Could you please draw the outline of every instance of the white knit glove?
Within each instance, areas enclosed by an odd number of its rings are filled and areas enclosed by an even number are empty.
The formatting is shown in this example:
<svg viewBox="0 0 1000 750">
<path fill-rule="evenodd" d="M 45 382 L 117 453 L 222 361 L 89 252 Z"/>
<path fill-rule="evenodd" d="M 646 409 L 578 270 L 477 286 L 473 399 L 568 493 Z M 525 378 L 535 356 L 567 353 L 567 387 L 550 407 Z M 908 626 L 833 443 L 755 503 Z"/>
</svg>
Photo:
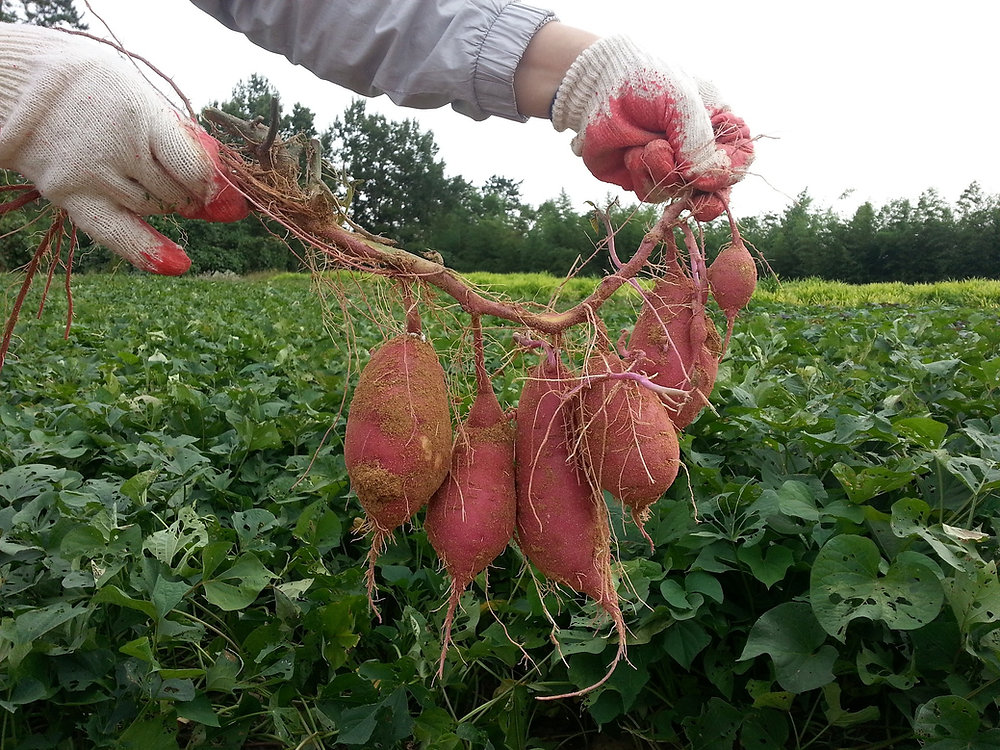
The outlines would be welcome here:
<svg viewBox="0 0 1000 750">
<path fill-rule="evenodd" d="M 176 212 L 185 217 L 219 221 L 238 220 L 248 214 L 246 201 L 227 179 L 218 155 L 218 143 L 187 117 L 182 115 L 142 77 L 131 62 L 106 45 L 80 36 L 40 27 L 0 23 L 0 167 L 20 172 L 46 199 L 66 210 L 79 229 L 141 269 L 163 274 L 181 274 L 191 265 L 183 250 L 144 222 L 141 216 Z"/>
<path fill-rule="evenodd" d="M 727 193 L 729 188 L 742 178 L 753 157 L 753 146 L 747 127 L 721 101 L 715 88 L 644 52 L 626 37 L 614 36 L 598 40 L 580 54 L 567 73 L 556 94 L 551 117 L 556 130 L 570 129 L 577 134 L 571 143 L 574 151 L 597 178 L 635 192 L 641 201 L 659 202 L 691 189 L 702 202 Z M 712 208 L 698 218 L 714 218 Z M 723 210 L 719 202 L 717 215 Z"/>
</svg>

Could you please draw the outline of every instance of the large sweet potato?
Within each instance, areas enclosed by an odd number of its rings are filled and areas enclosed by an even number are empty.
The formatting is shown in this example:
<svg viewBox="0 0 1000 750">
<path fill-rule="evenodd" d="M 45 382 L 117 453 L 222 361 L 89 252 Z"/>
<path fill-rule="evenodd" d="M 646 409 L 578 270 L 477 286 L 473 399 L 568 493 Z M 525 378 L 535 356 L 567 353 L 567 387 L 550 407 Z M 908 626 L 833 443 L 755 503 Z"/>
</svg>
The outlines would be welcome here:
<svg viewBox="0 0 1000 750">
<path fill-rule="evenodd" d="M 642 529 L 651 505 L 669 488 L 677 476 L 680 464 L 679 445 L 676 431 L 667 409 L 655 392 L 632 379 L 624 378 L 625 368 L 619 356 L 599 350 L 589 358 L 587 369 L 590 385 L 581 392 L 580 405 L 586 449 L 599 485 L 629 508 L 636 523 Z"/>
<path fill-rule="evenodd" d="M 374 563 L 395 528 L 407 522 L 442 484 L 449 470 L 452 441 L 452 431 L 445 375 L 432 346 L 419 336 L 407 333 L 392 339 L 375 351 L 361 373 L 349 410 L 344 443 L 344 457 L 351 485 L 366 513 L 372 535 L 372 549 L 369 559 L 369 591 L 374 592 Z"/>
</svg>

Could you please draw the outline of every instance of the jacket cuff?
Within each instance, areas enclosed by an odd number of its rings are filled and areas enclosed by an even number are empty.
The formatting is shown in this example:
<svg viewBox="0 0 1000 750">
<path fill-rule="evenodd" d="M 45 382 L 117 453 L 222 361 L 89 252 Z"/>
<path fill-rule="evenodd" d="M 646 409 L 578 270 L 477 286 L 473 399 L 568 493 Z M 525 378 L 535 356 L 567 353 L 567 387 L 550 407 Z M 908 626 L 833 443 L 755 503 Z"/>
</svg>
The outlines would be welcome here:
<svg viewBox="0 0 1000 750">
<path fill-rule="evenodd" d="M 529 118 L 518 112 L 515 99 L 513 82 L 515 70 L 526 48 L 536 32 L 544 25 L 556 19 L 552 12 L 514 2 L 505 6 L 496 18 L 484 38 L 478 53 L 473 79 L 473 86 L 478 105 L 485 116 L 494 115 L 524 123 Z"/>
</svg>

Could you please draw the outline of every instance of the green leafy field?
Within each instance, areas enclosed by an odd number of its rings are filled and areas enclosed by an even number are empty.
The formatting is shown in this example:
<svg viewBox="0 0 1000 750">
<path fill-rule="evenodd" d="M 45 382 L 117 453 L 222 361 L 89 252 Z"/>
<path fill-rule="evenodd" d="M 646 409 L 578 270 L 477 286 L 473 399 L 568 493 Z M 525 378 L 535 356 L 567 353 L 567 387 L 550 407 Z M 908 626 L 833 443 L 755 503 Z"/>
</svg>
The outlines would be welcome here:
<svg viewBox="0 0 1000 750">
<path fill-rule="evenodd" d="M 354 534 L 361 510 L 348 488 L 340 443 L 357 354 L 381 341 L 381 332 L 364 315 L 352 319 L 356 346 L 345 343 L 346 322 L 324 309 L 309 282 L 294 275 L 241 281 L 122 276 L 77 278 L 73 328 L 63 339 L 66 300 L 53 293 L 40 320 L 26 306 L 0 389 L 0 750 L 47 748 L 596 748 L 984 748 L 1000 746 L 1000 588 L 996 568 L 1000 487 L 1000 292 L 988 282 L 942 287 L 936 297 L 902 286 L 880 299 L 868 289 L 790 285 L 763 289 L 739 323 L 709 411 L 683 433 L 686 469 L 647 524 L 656 552 L 614 511 L 620 590 L 630 636 L 628 658 L 604 687 L 579 700 L 539 702 L 534 697 L 589 685 L 602 675 L 615 650 L 609 622 L 581 598 L 539 587 L 514 546 L 494 566 L 464 597 L 443 679 L 435 680 L 447 585 L 419 524 L 398 537 L 379 563 L 382 624 L 370 615 L 362 575 L 367 543 Z M 480 277 L 516 296 L 550 294 L 545 278 Z M 459 343 L 453 320 L 444 314 L 426 330 L 444 355 Z M 527 356 L 511 363 L 496 383 L 501 400 L 511 406 Z M 631 308 L 624 302 L 609 314 L 610 329 L 628 325 Z M 505 353 L 495 345 L 494 369 Z"/>
</svg>

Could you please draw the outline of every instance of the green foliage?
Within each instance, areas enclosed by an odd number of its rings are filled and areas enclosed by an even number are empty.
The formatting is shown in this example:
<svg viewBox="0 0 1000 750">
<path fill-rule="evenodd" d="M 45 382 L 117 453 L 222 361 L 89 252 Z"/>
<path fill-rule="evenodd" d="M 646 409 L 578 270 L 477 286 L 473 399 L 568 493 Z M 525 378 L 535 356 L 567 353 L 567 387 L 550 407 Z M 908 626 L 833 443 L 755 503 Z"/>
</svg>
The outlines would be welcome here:
<svg viewBox="0 0 1000 750">
<path fill-rule="evenodd" d="M 87 25 L 82 22 L 79 12 L 75 7 L 72 0 L 18 0 L 14 2 L 0 2 L 0 22 L 20 22 L 50 27 L 63 26 L 83 30 L 87 29 Z"/>
<path fill-rule="evenodd" d="M 857 285 L 814 278 L 798 280 L 793 282 L 778 282 L 770 277 L 761 280 L 755 293 L 755 300 L 800 305 L 844 307 L 859 307 L 867 305 L 889 305 L 901 307 L 952 306 L 963 307 L 1000 307 L 1000 280 L 990 279 L 972 279 L 957 281 L 916 284 L 906 284 L 899 282 L 886 282 Z"/>
<path fill-rule="evenodd" d="M 250 282 L 91 275 L 76 279 L 74 327 L 63 340 L 64 302 L 53 295 L 41 320 L 24 319 L 6 368 L 0 416 L 0 746 L 5 748 L 200 747 L 529 748 L 588 747 L 604 736 L 626 747 L 986 748 L 997 744 L 1000 596 L 996 567 L 1000 490 L 1000 422 L 995 407 L 1000 341 L 997 307 L 836 302 L 835 306 L 755 298 L 737 328 L 713 402 L 683 436 L 686 473 L 656 506 L 647 526 L 655 552 L 611 502 L 622 604 L 630 634 L 628 658 L 603 687 L 580 700 L 540 703 L 535 696 L 588 685 L 601 676 L 616 647 L 594 603 L 537 587 L 513 546 L 464 595 L 443 677 L 435 680 L 447 583 L 419 525 L 400 533 L 379 563 L 382 623 L 368 611 L 362 572 L 368 544 L 353 532 L 361 511 L 348 486 L 340 444 L 350 385 L 345 346 L 328 334 L 344 324 L 327 317 L 305 278 L 289 274 Z M 477 283 L 544 300 L 556 293 L 554 277 L 479 275 Z M 495 385 L 508 407 L 516 397 L 520 362 L 499 373 Z M 353 321 L 359 351 L 376 344 L 382 336 L 362 315 Z M 457 340 L 428 315 L 427 332 L 444 357 Z M 610 328 L 627 325 L 634 312 L 629 298 L 606 309 Z M 587 292 L 583 278 L 561 293 L 567 298 Z"/>
<path fill-rule="evenodd" d="M 331 162 L 343 168 L 357 187 L 350 203 L 352 218 L 368 230 L 394 238 L 415 249 L 428 247 L 427 226 L 443 216 L 448 206 L 460 199 L 468 184 L 464 180 L 445 177 L 445 163 L 437 158 L 438 147 L 431 132 L 421 131 L 416 120 L 390 121 L 384 115 L 367 113 L 365 100 L 356 98 L 330 127 L 323 140 L 329 146 Z"/>
</svg>

